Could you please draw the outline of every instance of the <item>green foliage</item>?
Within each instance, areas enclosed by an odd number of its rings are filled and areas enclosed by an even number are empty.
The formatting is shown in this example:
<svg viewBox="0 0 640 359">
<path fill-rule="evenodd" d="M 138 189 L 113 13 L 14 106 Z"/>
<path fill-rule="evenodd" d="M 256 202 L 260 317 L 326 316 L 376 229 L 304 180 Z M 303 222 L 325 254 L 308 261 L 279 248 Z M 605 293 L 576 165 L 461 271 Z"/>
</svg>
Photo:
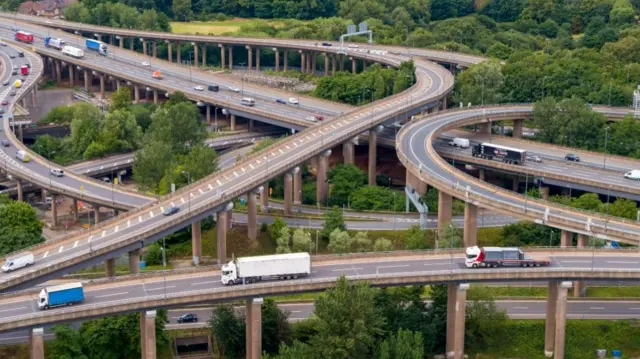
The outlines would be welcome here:
<svg viewBox="0 0 640 359">
<path fill-rule="evenodd" d="M 283 227 L 280 231 L 278 237 L 276 238 L 276 242 L 277 246 L 276 249 L 276 253 L 291 253 L 291 234 L 289 228 L 285 227 Z"/>
<path fill-rule="evenodd" d="M 358 252 L 366 252 L 371 250 L 372 241 L 368 238 L 367 232 L 358 232 L 353 238 L 353 246 L 355 247 L 355 251 Z"/>
<path fill-rule="evenodd" d="M 500 92 L 504 83 L 504 76 L 501 69 L 501 64 L 497 61 L 485 61 L 478 64 L 470 66 L 468 70 L 464 71 L 457 76 L 456 83 L 457 90 L 453 99 L 456 104 L 461 102 L 465 107 L 469 102 L 473 105 L 481 105 L 487 103 L 498 103 L 502 102 L 502 93 Z"/>
<path fill-rule="evenodd" d="M 494 300 L 487 287 L 472 286 L 468 291 L 467 298 L 468 299 L 466 312 L 465 335 L 465 346 L 474 351 L 480 351 L 487 350 L 494 347 L 502 342 L 502 337 L 509 335 L 504 330 L 504 325 L 508 320 L 506 311 L 497 308 Z"/>
<path fill-rule="evenodd" d="M 342 253 L 346 253 L 350 252 L 353 244 L 353 240 L 347 232 L 338 228 L 334 229 L 329 236 L 329 241 L 328 248 L 331 252 L 335 254 Z"/>
<path fill-rule="evenodd" d="M 253 145 L 253 147 L 249 153 L 250 154 L 252 154 L 260 151 L 272 145 L 278 141 L 278 139 L 270 137 L 268 137 L 258 141 L 254 147 Z"/>
<path fill-rule="evenodd" d="M 73 117 L 74 112 L 76 108 L 76 104 L 72 105 L 66 105 L 56 106 L 51 109 L 48 113 L 39 120 L 39 124 L 46 125 L 51 123 L 60 124 L 70 124 Z"/>
<path fill-rule="evenodd" d="M 132 103 L 131 92 L 131 88 L 124 86 L 116 90 L 111 97 L 111 101 L 110 110 L 118 110 L 129 109 Z"/>
<path fill-rule="evenodd" d="M 81 335 L 67 324 L 62 325 L 56 325 L 52 327 L 56 340 L 52 341 L 51 346 L 47 348 L 48 350 L 47 354 L 53 357 L 63 359 L 89 359 L 83 352 L 83 339 Z"/>
<path fill-rule="evenodd" d="M 372 250 L 376 252 L 389 251 L 393 250 L 393 244 L 390 240 L 383 238 L 379 238 L 377 239 L 376 239 L 373 245 L 373 249 Z"/>
<path fill-rule="evenodd" d="M 285 311 L 279 309 L 274 299 L 266 298 L 263 303 L 261 310 L 262 326 L 262 348 L 263 352 L 276 354 L 279 350 L 280 343 L 287 342 L 290 340 L 291 334 L 291 328 L 289 322 L 289 312 Z"/>
<path fill-rule="evenodd" d="M 559 245 L 560 239 L 560 231 L 552 229 L 553 228 L 527 221 L 523 221 L 516 223 L 507 225 L 503 227 L 501 242 L 495 243 L 496 246 L 554 246 Z"/>
<path fill-rule="evenodd" d="M 443 230 L 438 235 L 439 248 L 461 248 L 463 245 L 463 229 L 457 227 L 452 222 L 444 223 Z"/>
<path fill-rule="evenodd" d="M 164 13 L 158 12 L 154 9 L 147 9 L 143 11 L 137 10 L 135 6 L 128 6 L 124 3 L 116 2 L 117 3 L 95 1 L 81 2 L 71 4 L 65 8 L 64 15 L 66 20 L 106 26 L 161 31 L 169 31 L 170 29 L 168 18 Z M 153 2 L 149 5 L 153 7 Z"/>
<path fill-rule="evenodd" d="M 404 243 L 405 249 L 412 250 L 423 249 L 427 249 L 428 247 L 427 241 L 426 232 L 421 229 L 419 225 L 413 225 L 405 234 Z"/>
<path fill-rule="evenodd" d="M 233 306 L 225 304 L 217 307 L 213 310 L 212 315 L 209 321 L 209 325 L 214 343 L 214 347 L 218 352 L 217 354 L 222 358 L 233 359 L 237 358 L 244 353 L 245 339 L 245 323 L 235 312 Z"/>
<path fill-rule="evenodd" d="M 0 242 L 0 255 L 4 255 L 10 253 L 35 245 L 44 241 L 42 234 L 42 222 L 38 219 L 35 209 L 27 203 L 19 201 L 8 201 L 0 206 L 0 238 L 3 238 Z"/>
<path fill-rule="evenodd" d="M 292 248 L 293 252 L 311 252 L 311 245 L 312 241 L 311 238 L 311 234 L 303 229 L 298 228 L 293 232 L 292 239 Z"/>
<path fill-rule="evenodd" d="M 281 233 L 283 228 L 287 228 L 287 224 L 286 223 L 282 218 L 277 216 L 269 227 L 269 234 L 271 238 L 271 239 L 275 240 L 279 237 Z"/>
<path fill-rule="evenodd" d="M 335 230 L 338 229 L 341 231 L 345 231 L 346 229 L 342 210 L 335 206 L 331 210 L 325 211 L 324 218 L 324 222 L 322 232 L 322 236 L 325 238 L 329 238 L 330 234 Z"/>
<path fill-rule="evenodd" d="M 162 248 L 160 244 L 156 242 L 147 247 L 147 251 L 144 258 L 147 265 L 162 265 Z M 165 259 L 168 263 L 168 255 Z"/>
<path fill-rule="evenodd" d="M 404 193 L 393 191 L 386 187 L 373 186 L 365 185 L 367 186 L 360 185 L 357 189 L 352 192 L 350 196 L 351 208 L 358 210 L 398 211 L 402 211 L 404 209 L 405 201 Z"/>
<path fill-rule="evenodd" d="M 399 329 L 397 333 L 393 334 L 381 343 L 378 349 L 377 359 L 424 359 L 424 341 L 421 333 L 416 333 L 403 329 Z"/>
<path fill-rule="evenodd" d="M 333 169 L 328 174 L 331 186 L 330 190 L 330 204 L 338 206 L 347 205 L 349 202 L 349 198 L 353 192 L 366 183 L 367 179 L 366 173 L 354 165 L 351 164 L 347 165 L 340 164 Z"/>
</svg>

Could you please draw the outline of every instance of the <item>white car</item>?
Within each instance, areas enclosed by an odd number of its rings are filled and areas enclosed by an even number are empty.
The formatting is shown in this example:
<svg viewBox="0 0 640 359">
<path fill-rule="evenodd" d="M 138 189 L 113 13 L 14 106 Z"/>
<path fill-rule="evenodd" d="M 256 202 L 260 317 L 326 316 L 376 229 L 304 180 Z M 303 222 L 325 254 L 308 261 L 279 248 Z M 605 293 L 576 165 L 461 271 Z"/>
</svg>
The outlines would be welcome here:
<svg viewBox="0 0 640 359">
<path fill-rule="evenodd" d="M 194 86 L 194 88 L 193 89 L 197 91 L 202 91 L 205 89 L 203 88 L 205 87 L 201 86 L 197 85 L 199 86 Z"/>
<path fill-rule="evenodd" d="M 3 47 L 8 45 L 4 42 L 0 42 L 0 46 L 4 46 Z"/>
<path fill-rule="evenodd" d="M 357 48 L 360 46 L 353 44 L 348 45 L 349 48 Z"/>
<path fill-rule="evenodd" d="M 150 63 L 145 61 L 146 62 L 142 62 L 141 65 L 145 67 L 150 67 Z"/>
<path fill-rule="evenodd" d="M 236 87 L 232 86 L 229 86 L 228 89 L 233 92 L 239 93 L 240 91 L 240 89 Z"/>
<path fill-rule="evenodd" d="M 299 104 L 299 100 L 296 98 L 292 98 L 294 97 L 288 99 L 288 100 L 290 104 L 295 104 L 295 105 Z"/>
</svg>

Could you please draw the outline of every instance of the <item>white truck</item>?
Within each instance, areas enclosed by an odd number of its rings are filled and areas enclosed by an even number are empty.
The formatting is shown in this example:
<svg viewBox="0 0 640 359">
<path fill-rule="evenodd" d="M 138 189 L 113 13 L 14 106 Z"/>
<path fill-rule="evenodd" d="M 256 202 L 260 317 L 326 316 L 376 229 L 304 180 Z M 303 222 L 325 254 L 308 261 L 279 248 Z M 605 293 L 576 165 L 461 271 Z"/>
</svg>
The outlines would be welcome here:
<svg viewBox="0 0 640 359">
<path fill-rule="evenodd" d="M 624 178 L 634 180 L 640 180 L 640 170 L 632 170 L 624 174 Z"/>
<path fill-rule="evenodd" d="M 84 54 L 83 50 L 72 46 L 64 46 L 61 52 L 65 55 L 77 58 L 81 58 L 85 55 Z"/>
<path fill-rule="evenodd" d="M 285 254 L 259 256 L 238 258 L 222 266 L 221 276 L 221 280 L 224 285 L 230 285 L 244 283 L 252 283 L 266 279 L 271 278 L 283 280 L 286 279 L 295 279 L 310 275 L 311 271 L 311 261 L 309 253 L 289 253 Z"/>
<path fill-rule="evenodd" d="M 29 252 L 21 253 L 7 259 L 2 266 L 2 270 L 6 273 L 32 265 L 34 262 L 34 255 Z"/>
<path fill-rule="evenodd" d="M 451 146 L 463 148 L 468 148 L 470 144 L 469 140 L 464 138 L 459 138 L 457 137 L 450 141 L 449 144 Z"/>
</svg>

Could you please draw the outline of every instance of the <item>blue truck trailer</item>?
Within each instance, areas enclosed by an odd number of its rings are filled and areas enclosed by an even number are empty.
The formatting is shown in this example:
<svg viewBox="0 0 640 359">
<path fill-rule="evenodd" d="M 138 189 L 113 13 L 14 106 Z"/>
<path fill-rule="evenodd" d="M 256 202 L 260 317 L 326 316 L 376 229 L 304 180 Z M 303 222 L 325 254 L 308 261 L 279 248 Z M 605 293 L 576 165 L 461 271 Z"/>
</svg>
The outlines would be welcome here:
<svg viewBox="0 0 640 359">
<path fill-rule="evenodd" d="M 107 54 L 107 48 L 108 48 L 106 43 L 97 40 L 89 39 L 85 39 L 85 44 L 88 49 L 95 51 L 102 55 L 106 56 Z"/>
<path fill-rule="evenodd" d="M 70 283 L 61 285 L 49 287 L 42 289 L 39 296 L 38 306 L 42 310 L 60 306 L 72 305 L 84 301 L 83 283 Z"/>
</svg>

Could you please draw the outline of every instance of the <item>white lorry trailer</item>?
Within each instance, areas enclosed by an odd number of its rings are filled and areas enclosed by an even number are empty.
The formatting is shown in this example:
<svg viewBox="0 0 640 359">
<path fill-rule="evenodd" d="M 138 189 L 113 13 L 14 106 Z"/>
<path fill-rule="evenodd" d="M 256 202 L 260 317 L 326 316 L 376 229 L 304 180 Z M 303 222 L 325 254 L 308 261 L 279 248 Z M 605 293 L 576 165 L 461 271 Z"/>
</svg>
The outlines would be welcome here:
<svg viewBox="0 0 640 359">
<path fill-rule="evenodd" d="M 83 50 L 75 47 L 69 46 L 64 46 L 61 52 L 65 55 L 77 58 L 81 58 L 85 55 L 84 54 Z"/>
<path fill-rule="evenodd" d="M 251 283 L 270 278 L 283 280 L 286 279 L 295 279 L 310 275 L 311 271 L 311 262 L 309 253 L 291 253 L 284 254 L 248 257 L 238 258 L 222 266 L 221 280 L 224 285 L 230 285 L 242 283 Z"/>
</svg>

